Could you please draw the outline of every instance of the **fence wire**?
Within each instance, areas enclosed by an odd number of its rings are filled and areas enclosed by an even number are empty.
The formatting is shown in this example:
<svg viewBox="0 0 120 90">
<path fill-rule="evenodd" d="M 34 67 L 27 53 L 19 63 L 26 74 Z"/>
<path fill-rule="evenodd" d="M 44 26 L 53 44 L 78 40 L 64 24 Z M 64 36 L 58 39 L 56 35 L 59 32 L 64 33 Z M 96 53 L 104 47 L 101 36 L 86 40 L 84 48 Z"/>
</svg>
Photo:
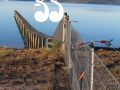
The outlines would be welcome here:
<svg viewBox="0 0 120 90">
<path fill-rule="evenodd" d="M 75 45 L 78 41 L 83 42 L 85 42 L 83 38 L 81 36 L 72 26 L 70 22 L 67 22 L 67 29 L 65 31 L 65 35 L 66 51 L 66 64 L 68 69 L 69 79 L 71 90 L 91 90 L 91 70 L 92 49 L 87 45 L 83 45 L 79 47 L 78 46 L 74 47 L 71 46 Z M 120 85 L 119 83 L 106 67 L 95 53 L 94 56 L 94 64 L 93 81 L 93 88 L 92 90 L 120 90 Z M 84 72 L 83 78 L 80 78 L 80 77 Z"/>
</svg>

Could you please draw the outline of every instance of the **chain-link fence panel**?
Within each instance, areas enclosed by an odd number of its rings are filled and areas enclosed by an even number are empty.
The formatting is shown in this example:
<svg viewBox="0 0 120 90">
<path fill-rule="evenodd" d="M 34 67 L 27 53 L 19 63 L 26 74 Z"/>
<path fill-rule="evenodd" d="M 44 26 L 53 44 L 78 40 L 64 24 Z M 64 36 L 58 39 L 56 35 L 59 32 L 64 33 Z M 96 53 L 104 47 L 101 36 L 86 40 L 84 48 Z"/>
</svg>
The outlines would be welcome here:
<svg viewBox="0 0 120 90">
<path fill-rule="evenodd" d="M 68 69 L 69 79 L 71 90 L 120 90 L 120 85 L 119 83 L 111 73 L 102 62 L 99 58 L 94 52 L 94 47 L 93 49 L 87 44 L 80 46 L 75 46 L 79 40 L 81 42 L 85 42 L 84 40 L 78 32 L 72 27 L 71 22 L 66 22 L 67 28 L 65 32 L 67 34 L 65 34 L 66 52 L 66 64 Z M 94 65 L 92 65 L 91 61 L 94 61 Z M 92 66 L 93 68 L 93 73 L 92 70 Z M 94 55 L 94 57 L 91 56 Z"/>
</svg>

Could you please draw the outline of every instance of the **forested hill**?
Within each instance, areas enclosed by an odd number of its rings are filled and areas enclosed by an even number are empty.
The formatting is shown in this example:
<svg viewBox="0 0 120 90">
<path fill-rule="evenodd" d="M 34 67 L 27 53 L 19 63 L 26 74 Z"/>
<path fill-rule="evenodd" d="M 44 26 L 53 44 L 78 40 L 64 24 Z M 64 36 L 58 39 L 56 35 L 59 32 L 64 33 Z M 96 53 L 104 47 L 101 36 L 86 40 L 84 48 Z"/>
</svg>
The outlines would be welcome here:
<svg viewBox="0 0 120 90">
<path fill-rule="evenodd" d="M 84 3 L 87 4 L 85 3 L 94 4 L 109 4 L 116 5 L 120 5 L 120 0 L 57 0 L 58 2 L 71 3 Z M 35 0 L 7 0 L 10 1 L 37 1 Z M 43 0 L 46 2 L 50 2 L 50 0 Z"/>
<path fill-rule="evenodd" d="M 120 5 L 120 0 L 56 0 L 59 2 L 63 2 L 76 3 L 85 3 L 98 4 L 113 4 Z M 49 0 L 43 0 L 46 1 L 51 1 Z"/>
</svg>

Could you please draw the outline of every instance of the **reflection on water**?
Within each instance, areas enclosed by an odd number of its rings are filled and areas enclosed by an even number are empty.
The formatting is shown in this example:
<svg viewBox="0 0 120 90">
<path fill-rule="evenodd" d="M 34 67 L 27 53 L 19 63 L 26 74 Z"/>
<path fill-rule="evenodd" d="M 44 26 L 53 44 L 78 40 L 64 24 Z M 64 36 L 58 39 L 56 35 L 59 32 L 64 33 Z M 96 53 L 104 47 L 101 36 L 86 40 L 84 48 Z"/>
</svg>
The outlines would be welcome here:
<svg viewBox="0 0 120 90">
<path fill-rule="evenodd" d="M 120 6 L 118 5 L 107 5 L 81 4 L 68 4 L 62 3 L 62 4 L 64 8 L 65 12 L 67 12 L 70 17 L 70 20 L 76 20 L 79 22 L 78 24 L 74 23 L 72 23 L 74 27 L 83 37 L 86 41 L 91 41 L 95 40 L 104 39 L 108 40 L 110 39 L 114 39 L 113 43 L 113 46 L 120 47 L 120 31 L 119 33 L 120 27 Z M 35 1 L 30 2 L 24 1 L 11 1 L 9 0 L 8 2 L 2 1 L 0 1 L 0 46 L 6 46 L 23 47 L 24 45 L 21 37 L 19 31 L 15 22 L 14 15 L 14 10 L 16 10 L 22 14 L 28 22 L 38 30 L 49 35 L 53 35 L 54 32 L 57 27 L 58 23 L 51 22 L 49 19 L 47 21 L 40 23 L 36 21 L 35 22 L 34 16 L 35 12 L 39 10 L 44 12 L 44 10 L 43 6 L 38 7 L 34 7 Z M 51 11 L 59 11 L 58 6 L 57 6 L 54 4 L 50 3 L 46 3 Z M 97 43 L 96 45 L 98 45 Z"/>
</svg>

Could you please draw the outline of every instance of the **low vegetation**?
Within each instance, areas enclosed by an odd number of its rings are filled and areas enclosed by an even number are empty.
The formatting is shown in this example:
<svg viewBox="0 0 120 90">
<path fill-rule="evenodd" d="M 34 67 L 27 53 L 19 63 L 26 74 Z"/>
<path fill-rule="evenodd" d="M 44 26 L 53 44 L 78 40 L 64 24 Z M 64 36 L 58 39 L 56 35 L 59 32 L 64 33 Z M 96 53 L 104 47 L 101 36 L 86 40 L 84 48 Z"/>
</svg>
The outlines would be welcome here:
<svg viewBox="0 0 120 90">
<path fill-rule="evenodd" d="M 111 49 L 104 48 L 100 48 L 96 50 L 96 53 L 103 62 L 108 68 L 111 72 L 116 78 L 120 83 L 120 49 L 116 50 L 118 51 Z"/>
<path fill-rule="evenodd" d="M 0 89 L 3 90 L 44 90 L 69 90 L 69 86 L 68 82 L 67 73 L 65 66 L 64 60 L 64 56 L 60 49 L 59 48 L 59 42 L 57 46 L 57 44 L 55 44 L 54 48 L 49 48 L 31 49 L 17 49 L 9 47 L 1 47 L 0 50 Z M 111 72 L 117 79 L 120 83 L 120 53 L 111 49 L 107 49 L 99 48 L 100 49 L 95 49 L 96 54 L 98 55 L 103 62 L 108 68 Z"/>
<path fill-rule="evenodd" d="M 57 48 L 50 49 L 50 48 L 31 49 L 17 49 L 6 47 L 1 47 L 0 50 L 0 89 L 5 90 L 43 90 L 69 90 L 68 88 L 68 84 L 67 75 L 64 64 L 64 56 L 61 51 Z"/>
</svg>

